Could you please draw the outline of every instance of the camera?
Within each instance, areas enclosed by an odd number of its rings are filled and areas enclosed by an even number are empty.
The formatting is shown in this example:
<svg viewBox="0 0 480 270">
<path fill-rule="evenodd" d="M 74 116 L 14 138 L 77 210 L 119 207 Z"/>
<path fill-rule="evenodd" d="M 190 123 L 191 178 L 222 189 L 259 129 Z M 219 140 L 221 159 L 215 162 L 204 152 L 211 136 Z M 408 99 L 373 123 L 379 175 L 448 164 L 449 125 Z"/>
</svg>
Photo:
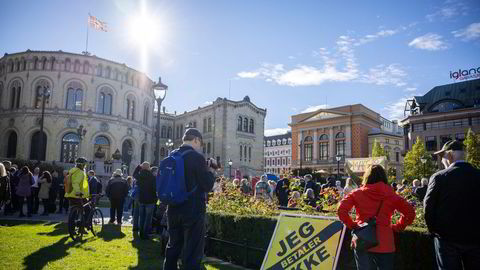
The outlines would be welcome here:
<svg viewBox="0 0 480 270">
<path fill-rule="evenodd" d="M 220 168 L 219 164 L 217 164 L 215 159 L 211 158 L 207 158 L 206 160 L 207 164 L 207 167 L 211 168 L 215 170 L 219 169 Z"/>
</svg>

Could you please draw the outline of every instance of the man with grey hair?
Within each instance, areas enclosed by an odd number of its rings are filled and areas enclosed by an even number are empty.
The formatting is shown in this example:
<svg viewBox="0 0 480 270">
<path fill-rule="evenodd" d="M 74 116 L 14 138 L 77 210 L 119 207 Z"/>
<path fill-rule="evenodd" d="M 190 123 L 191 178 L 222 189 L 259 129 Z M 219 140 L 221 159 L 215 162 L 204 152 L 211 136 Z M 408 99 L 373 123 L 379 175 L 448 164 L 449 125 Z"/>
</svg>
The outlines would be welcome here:
<svg viewBox="0 0 480 270">
<path fill-rule="evenodd" d="M 434 244 L 438 269 L 480 269 L 480 235 L 477 230 L 478 220 L 475 215 L 475 206 L 474 201 L 480 188 L 480 171 L 464 160 L 465 155 L 463 143 L 455 140 L 446 143 L 441 150 L 434 154 L 443 154 L 442 159 L 447 168 L 434 174 L 430 179 L 424 200 L 425 220 L 429 231 L 434 237 Z"/>
</svg>

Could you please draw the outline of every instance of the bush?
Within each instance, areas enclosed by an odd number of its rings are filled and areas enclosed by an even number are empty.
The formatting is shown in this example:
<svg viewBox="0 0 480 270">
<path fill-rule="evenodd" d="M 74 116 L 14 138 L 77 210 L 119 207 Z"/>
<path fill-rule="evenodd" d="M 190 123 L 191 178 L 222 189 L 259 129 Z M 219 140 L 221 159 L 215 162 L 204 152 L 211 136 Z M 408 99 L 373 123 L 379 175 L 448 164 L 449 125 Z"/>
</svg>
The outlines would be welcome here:
<svg viewBox="0 0 480 270">
<path fill-rule="evenodd" d="M 27 166 L 33 174 L 33 171 L 35 167 L 39 167 L 41 172 L 42 171 L 48 171 L 52 173 L 55 170 L 59 172 L 61 174 L 62 170 L 63 172 L 63 167 L 47 162 L 40 162 L 33 160 L 13 159 L 4 159 L 11 161 L 12 165 L 16 164 L 20 170 L 23 166 Z M 0 160 L 0 162 L 2 161 L 4 160 Z"/>
<path fill-rule="evenodd" d="M 207 231 L 208 236 L 267 250 L 276 225 L 276 218 L 256 216 L 240 216 L 229 214 L 214 212 L 207 212 Z M 432 240 L 424 228 L 419 228 L 409 227 L 406 231 L 395 234 L 396 246 L 395 265 L 395 269 L 435 269 L 435 258 Z M 217 243 L 214 241 L 207 242 L 207 254 L 215 256 L 224 260 L 256 269 L 259 269 L 263 261 L 266 252 L 252 251 L 248 251 L 247 258 L 245 259 L 246 248 L 241 248 L 225 244 Z M 356 269 L 353 253 L 349 246 L 351 240 L 350 231 L 346 231 L 337 269 Z"/>
</svg>

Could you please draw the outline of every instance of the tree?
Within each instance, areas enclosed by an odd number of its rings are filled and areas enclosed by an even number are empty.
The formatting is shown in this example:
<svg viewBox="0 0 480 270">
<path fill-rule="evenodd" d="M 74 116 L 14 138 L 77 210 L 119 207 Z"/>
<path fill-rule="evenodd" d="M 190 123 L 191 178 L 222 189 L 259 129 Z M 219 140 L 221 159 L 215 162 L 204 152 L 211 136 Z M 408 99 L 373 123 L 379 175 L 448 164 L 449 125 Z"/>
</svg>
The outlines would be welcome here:
<svg viewBox="0 0 480 270">
<path fill-rule="evenodd" d="M 477 168 L 480 168 L 480 136 L 475 134 L 470 128 L 467 133 L 466 139 L 464 140 L 464 144 L 466 149 L 467 155 L 466 160 L 471 164 Z"/>
<path fill-rule="evenodd" d="M 411 150 L 407 152 L 404 161 L 404 178 L 410 182 L 415 179 L 419 179 L 423 177 L 428 177 L 434 173 L 435 169 L 434 162 L 430 154 L 426 150 L 424 142 L 418 137 Z M 421 158 L 427 159 L 425 165 L 421 162 Z"/>
<path fill-rule="evenodd" d="M 372 149 L 372 157 L 379 157 L 386 156 L 385 150 L 384 149 L 376 139 L 375 138 L 374 143 Z"/>
</svg>

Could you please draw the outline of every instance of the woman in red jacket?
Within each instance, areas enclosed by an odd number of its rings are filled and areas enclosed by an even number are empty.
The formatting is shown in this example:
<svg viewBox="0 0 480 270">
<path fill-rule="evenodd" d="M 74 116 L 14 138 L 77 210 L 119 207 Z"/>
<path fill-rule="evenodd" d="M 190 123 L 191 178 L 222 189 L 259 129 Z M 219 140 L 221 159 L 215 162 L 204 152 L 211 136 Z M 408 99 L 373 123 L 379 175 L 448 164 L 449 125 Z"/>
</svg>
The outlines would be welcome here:
<svg viewBox="0 0 480 270">
<path fill-rule="evenodd" d="M 362 187 L 355 190 L 350 193 L 341 201 L 337 211 L 340 219 L 350 230 L 356 228 L 361 224 L 365 222 L 375 215 L 380 206 L 381 202 L 383 202 L 376 218 L 376 228 L 378 245 L 366 251 L 355 250 L 355 241 L 352 241 L 358 270 L 369 269 L 393 269 L 395 247 L 394 236 L 393 232 L 402 231 L 413 222 L 415 215 L 414 208 L 403 198 L 395 193 L 392 188 L 387 182 L 387 177 L 385 171 L 381 165 L 374 165 L 367 168 L 363 178 Z M 395 210 L 403 214 L 396 224 L 392 224 L 392 216 Z M 356 220 L 353 222 L 348 213 L 354 206 L 356 210 Z"/>
</svg>

